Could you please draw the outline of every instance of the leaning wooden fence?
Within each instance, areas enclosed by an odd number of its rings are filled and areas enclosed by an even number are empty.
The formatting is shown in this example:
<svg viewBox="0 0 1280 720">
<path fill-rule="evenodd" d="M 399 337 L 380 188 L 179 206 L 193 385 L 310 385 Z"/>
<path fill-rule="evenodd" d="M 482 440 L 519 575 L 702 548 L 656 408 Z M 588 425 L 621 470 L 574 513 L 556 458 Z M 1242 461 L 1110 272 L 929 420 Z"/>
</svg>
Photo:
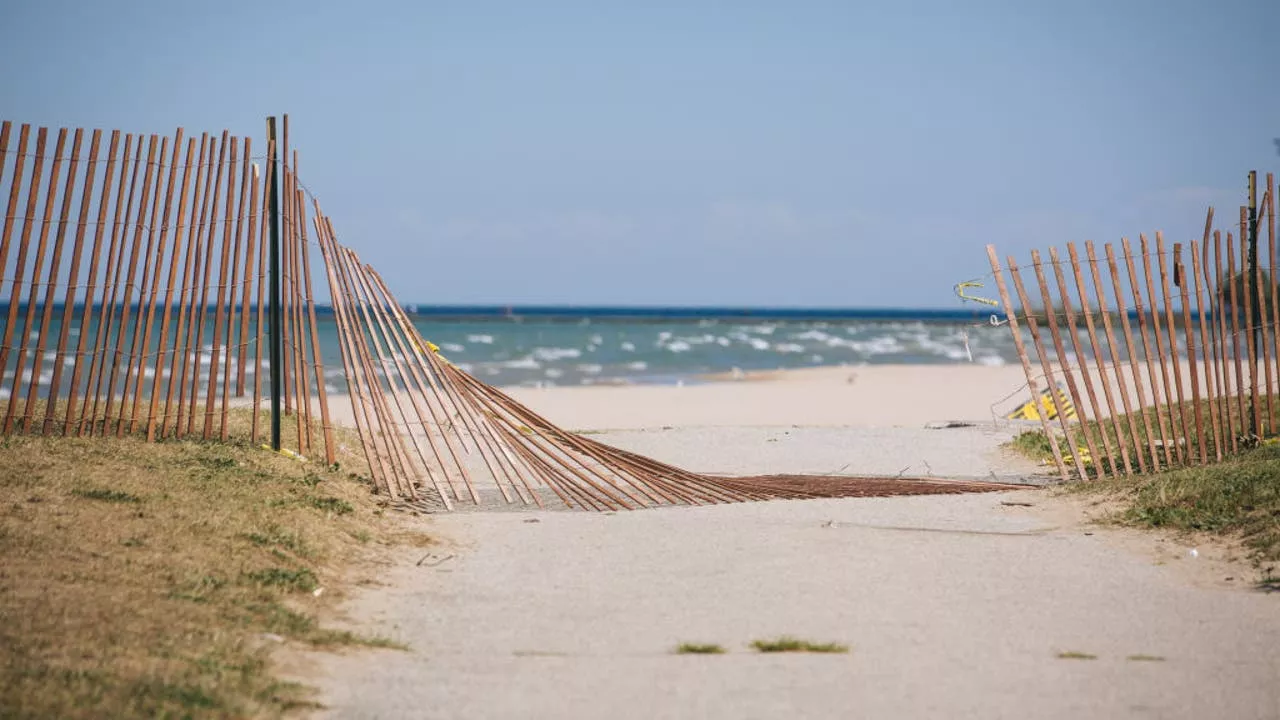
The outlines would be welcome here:
<svg viewBox="0 0 1280 720">
<path fill-rule="evenodd" d="M 263 177 L 250 139 L 222 134 L 187 137 L 180 127 L 172 138 L 130 133 L 21 127 L 6 121 L 0 127 L 0 198 L 8 197 L 0 241 L 0 413 L 0 434 L 24 433 L 50 435 L 228 438 L 230 409 L 241 404 L 251 412 L 248 434 L 255 443 L 266 429 L 260 406 L 269 389 L 264 376 L 267 234 L 266 199 L 271 177 Z M 305 237 L 306 208 L 296 182 L 296 154 L 290 159 L 286 119 L 282 170 L 283 334 L 287 361 L 282 371 L 286 412 L 297 416 L 293 449 L 302 454 L 321 450 L 330 462 L 334 455 Z"/>
<path fill-rule="evenodd" d="M 1003 268 L 993 245 L 987 248 L 995 281 L 1033 399 L 1046 389 L 1074 405 L 1075 421 L 1065 413 L 1038 413 L 1061 477 L 1096 478 L 1216 462 L 1274 435 L 1280 410 L 1280 288 L 1276 285 L 1275 191 L 1273 175 L 1268 174 L 1261 203 L 1255 203 L 1253 174 L 1249 203 L 1226 231 L 1214 227 L 1214 210 L 1210 208 L 1201 239 L 1169 244 L 1161 233 L 1097 247 L 1091 242 L 1031 253 L 1029 264 L 1020 264 L 1010 255 Z"/>
</svg>

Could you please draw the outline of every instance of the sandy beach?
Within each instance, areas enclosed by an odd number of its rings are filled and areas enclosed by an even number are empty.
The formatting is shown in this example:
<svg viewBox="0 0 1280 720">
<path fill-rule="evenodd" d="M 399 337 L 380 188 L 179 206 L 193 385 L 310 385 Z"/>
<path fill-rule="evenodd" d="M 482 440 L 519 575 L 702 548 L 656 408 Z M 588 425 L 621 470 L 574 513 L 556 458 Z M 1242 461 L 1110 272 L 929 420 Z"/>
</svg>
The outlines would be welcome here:
<svg viewBox="0 0 1280 720">
<path fill-rule="evenodd" d="M 440 541 L 429 551 L 403 552 L 358 572 L 342 623 L 406 643 L 410 650 L 307 656 L 296 660 L 299 678 L 323 688 L 324 718 L 522 718 L 783 717 L 1280 717 L 1280 617 L 1273 597 L 1251 590 L 1252 576 L 1221 547 L 1193 547 L 1179 539 L 1096 526 L 1077 502 L 1030 489 L 1011 493 L 905 498 L 784 501 L 611 513 L 475 510 L 410 518 Z M 1045 471 L 999 447 L 1026 424 L 998 419 L 1026 399 L 1021 367 L 879 367 L 798 370 L 765 378 L 672 387 L 597 387 L 511 390 L 513 396 L 563 426 L 700 472 L 831 472 L 1036 481 Z M 760 655 L 747 647 L 753 640 L 781 635 L 849 645 L 841 655 Z M 727 655 L 678 657 L 671 652 L 679 642 L 719 642 Z"/>
</svg>

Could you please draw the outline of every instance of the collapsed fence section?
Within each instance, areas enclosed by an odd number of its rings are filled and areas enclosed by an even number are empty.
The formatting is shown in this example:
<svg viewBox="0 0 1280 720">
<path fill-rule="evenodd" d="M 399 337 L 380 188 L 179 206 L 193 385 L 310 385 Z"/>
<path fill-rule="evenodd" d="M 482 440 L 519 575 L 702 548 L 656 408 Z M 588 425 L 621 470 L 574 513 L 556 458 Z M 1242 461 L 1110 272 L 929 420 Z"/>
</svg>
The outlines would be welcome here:
<svg viewBox="0 0 1280 720">
<path fill-rule="evenodd" d="M 277 152 L 269 142 L 266 156 L 254 157 L 252 140 L 223 133 L 189 138 L 180 127 L 171 138 L 100 130 L 34 128 L 5 121 L 0 127 L 0 198 L 7 196 L 7 208 L 0 236 L 0 416 L 0 432 L 76 436 L 144 436 L 150 440 L 191 437 L 226 440 L 235 429 L 228 410 L 242 405 L 252 413 L 248 437 L 258 442 L 266 363 L 264 352 L 267 262 L 269 163 L 265 180 L 258 161 Z M 292 265 L 284 297 L 295 321 L 287 330 L 291 364 L 281 369 L 282 381 L 294 389 L 289 410 L 299 415 L 296 451 L 310 453 L 314 442 L 313 406 L 318 404 L 326 458 L 333 456 L 323 381 L 310 388 L 305 374 L 323 375 L 305 249 L 305 208 L 297 196 L 281 209 L 286 229 L 282 242 Z M 286 158 L 282 173 L 288 182 L 296 173 Z"/>
<path fill-rule="evenodd" d="M 1042 379 L 1049 392 L 1067 396 L 1075 411 L 1075 423 L 1064 413 L 1039 413 L 1042 430 L 1050 440 L 1054 460 L 1062 477 L 1097 478 L 1217 462 L 1276 433 L 1280 408 L 1280 288 L 1276 284 L 1275 205 L 1274 176 L 1268 173 L 1261 203 L 1256 202 L 1255 175 L 1251 174 L 1250 205 L 1241 208 L 1238 225 L 1224 232 L 1214 228 L 1214 210 L 1210 208 L 1201 240 L 1168 245 L 1162 233 L 1140 236 L 1136 247 L 1127 239 L 1097 248 L 1093 242 L 1067 244 L 1065 256 L 1052 247 L 1045 256 L 1033 250 L 1028 268 L 1010 255 L 1003 267 L 993 245 L 986 250 L 1032 398 L 1040 397 Z"/>
</svg>

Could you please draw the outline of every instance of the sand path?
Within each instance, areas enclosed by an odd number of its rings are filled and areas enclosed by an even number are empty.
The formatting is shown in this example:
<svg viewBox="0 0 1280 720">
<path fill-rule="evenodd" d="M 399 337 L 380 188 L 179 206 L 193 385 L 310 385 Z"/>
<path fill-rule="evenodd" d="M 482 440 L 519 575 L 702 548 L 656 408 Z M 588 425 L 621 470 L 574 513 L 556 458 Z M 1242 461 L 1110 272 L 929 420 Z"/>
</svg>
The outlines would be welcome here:
<svg viewBox="0 0 1280 720">
<path fill-rule="evenodd" d="M 1247 589 L 1252 578 L 1203 549 L 1195 559 L 1176 541 L 1083 525 L 1075 509 L 1039 490 L 987 495 L 773 502 L 615 513 L 471 511 L 420 519 L 442 543 L 429 554 L 407 551 L 355 578 L 378 583 L 355 595 L 345 608 L 354 627 L 404 641 L 412 649 L 312 656 L 307 681 L 322 687 L 330 718 L 646 718 L 905 717 L 978 718 L 1185 717 L 1280 718 L 1280 599 Z M 893 472 L 920 457 L 937 459 L 937 475 L 1018 474 L 997 446 L 1013 429 L 924 430 L 921 423 L 953 414 L 928 407 L 896 428 L 734 425 L 751 411 L 725 400 L 714 426 L 694 424 L 605 432 L 602 438 L 706 471 L 813 471 L 854 455 Z M 642 389 L 615 392 L 612 405 L 575 402 L 551 393 L 548 414 L 571 426 L 591 428 L 592 414 L 656 411 L 664 399 Z M 747 648 L 751 640 L 785 634 L 848 644 L 845 655 L 761 655 Z M 683 641 L 720 643 L 729 653 L 719 656 L 676 656 L 670 651 Z M 744 391 L 817 401 L 823 392 Z M 1097 659 L 1061 659 L 1063 652 L 1088 653 Z M 784 408 L 802 421 L 802 403 Z"/>
</svg>

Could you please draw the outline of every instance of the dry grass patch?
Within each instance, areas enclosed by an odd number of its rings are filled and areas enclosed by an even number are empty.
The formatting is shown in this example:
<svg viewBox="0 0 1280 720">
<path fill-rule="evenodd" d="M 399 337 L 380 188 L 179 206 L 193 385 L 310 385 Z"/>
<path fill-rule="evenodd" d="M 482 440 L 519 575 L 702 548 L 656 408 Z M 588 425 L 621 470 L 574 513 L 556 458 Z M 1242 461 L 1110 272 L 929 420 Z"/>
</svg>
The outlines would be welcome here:
<svg viewBox="0 0 1280 720">
<path fill-rule="evenodd" d="M 682 643 L 676 647 L 676 654 L 721 654 L 725 653 L 725 649 L 721 646 L 717 644 Z"/>
<path fill-rule="evenodd" d="M 175 717 L 274 716 L 311 704 L 309 689 L 273 678 L 269 652 L 281 640 L 312 646 L 396 646 L 392 641 L 323 628 L 316 616 L 341 596 L 341 568 L 387 544 L 426 541 L 393 528 L 366 482 L 340 468 L 299 462 L 244 444 L 18 437 L 0 440 L 0 618 L 0 705 L 10 717 Z M 359 456 L 348 454 L 338 459 L 347 468 L 362 466 Z"/>
</svg>

